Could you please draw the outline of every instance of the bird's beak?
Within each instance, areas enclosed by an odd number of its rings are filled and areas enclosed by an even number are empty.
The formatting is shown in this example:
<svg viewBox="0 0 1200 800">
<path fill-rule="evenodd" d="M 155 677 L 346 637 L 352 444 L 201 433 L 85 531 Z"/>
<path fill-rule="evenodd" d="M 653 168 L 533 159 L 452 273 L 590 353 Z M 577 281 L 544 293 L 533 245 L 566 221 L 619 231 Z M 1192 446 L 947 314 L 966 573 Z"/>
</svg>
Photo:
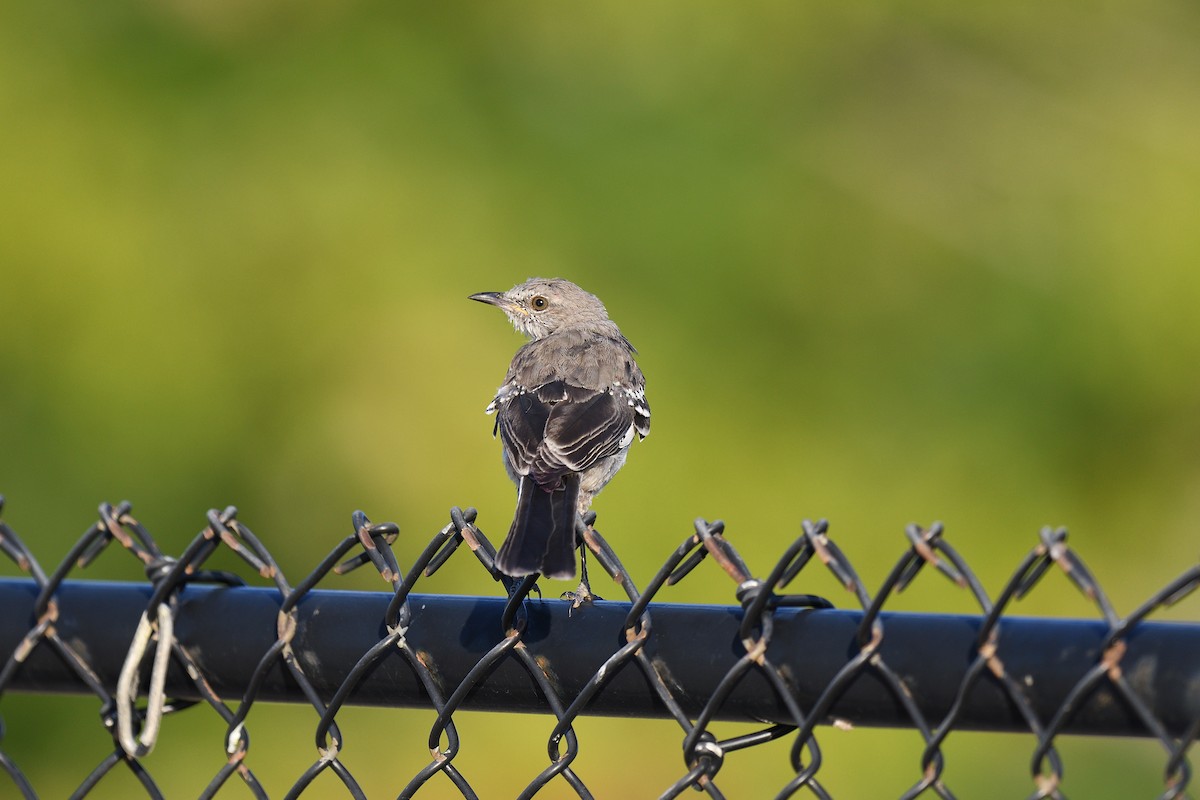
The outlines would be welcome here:
<svg viewBox="0 0 1200 800">
<path fill-rule="evenodd" d="M 524 314 L 523 309 L 516 303 L 507 298 L 504 293 L 498 292 L 483 292 L 471 295 L 467 298 L 469 299 L 493 305 L 511 314 Z"/>
<path fill-rule="evenodd" d="M 504 302 L 504 297 L 503 293 L 497 292 L 483 292 L 470 295 L 469 299 L 497 306 L 501 306 Z"/>
</svg>

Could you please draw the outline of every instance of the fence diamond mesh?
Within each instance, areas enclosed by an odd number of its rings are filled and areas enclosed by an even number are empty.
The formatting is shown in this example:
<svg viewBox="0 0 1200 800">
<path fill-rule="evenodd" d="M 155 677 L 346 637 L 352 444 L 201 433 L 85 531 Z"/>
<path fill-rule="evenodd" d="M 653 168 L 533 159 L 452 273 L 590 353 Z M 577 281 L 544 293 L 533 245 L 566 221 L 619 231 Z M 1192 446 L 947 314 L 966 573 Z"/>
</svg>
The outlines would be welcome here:
<svg viewBox="0 0 1200 800">
<path fill-rule="evenodd" d="M 787 766 L 776 796 L 832 796 L 821 781 L 823 726 L 882 725 L 911 729 L 923 744 L 910 785 L 896 787 L 896 797 L 956 797 L 945 776 L 945 739 L 957 730 L 1019 730 L 1031 735 L 1029 797 L 1065 798 L 1059 738 L 1077 733 L 1147 737 L 1162 746 L 1162 798 L 1187 797 L 1191 774 L 1188 753 L 1200 730 L 1200 624 L 1151 622 L 1149 616 L 1184 597 L 1200 583 L 1200 565 L 1192 565 L 1127 616 L 1119 614 L 1062 529 L 1044 528 L 993 599 L 938 525 L 906 528 L 907 543 L 881 586 L 871 593 L 823 522 L 807 521 L 765 577 L 756 577 L 726 537 L 723 523 L 699 519 L 644 588 L 639 588 L 589 516 L 576 529 L 587 553 L 627 596 L 621 602 L 542 597 L 534 576 L 513 580 L 494 569 L 495 547 L 476 525 L 476 510 L 456 508 L 410 564 L 397 556 L 399 528 L 354 512 L 352 531 L 304 578 L 293 584 L 233 507 L 208 512 L 202 529 L 179 555 L 165 554 L 126 503 L 100 505 L 98 518 L 57 565 L 47 571 L 11 527 L 0 520 L 0 550 L 26 577 L 0 579 L 0 692 L 70 692 L 95 694 L 111 749 L 74 792 L 82 798 L 128 769 L 149 798 L 163 795 L 143 760 L 162 735 L 166 716 L 216 714 L 222 721 L 224 758 L 200 796 L 213 797 L 233 781 L 258 798 L 271 796 L 255 773 L 250 737 L 258 701 L 307 703 L 315 712 L 313 759 L 281 796 L 297 797 L 329 771 L 352 797 L 367 795 L 343 759 L 338 716 L 350 705 L 425 707 L 437 714 L 429 730 L 401 735 L 429 749 L 429 761 L 414 774 L 395 777 L 398 797 L 478 796 L 473 777 L 455 763 L 462 745 L 454 715 L 473 709 L 550 715 L 544 770 L 505 795 L 594 797 L 573 766 L 582 746 L 574 727 L 581 716 L 596 714 L 672 718 L 681 730 L 681 759 L 663 772 L 653 793 L 669 799 L 692 789 L 723 798 L 721 766 L 748 749 L 784 739 Z M 1012 606 L 1052 571 L 1062 572 L 1097 610 L 1090 620 L 1018 618 Z M 979 612 L 974 615 L 890 613 L 886 604 L 922 573 L 935 573 L 962 590 Z M 419 595 L 424 580 L 453 558 L 473 558 L 499 589 L 486 597 Z M 692 606 L 655 601 L 662 589 L 697 573 L 728 578 L 736 606 Z M 113 543 L 142 563 L 147 583 L 81 581 L 75 577 Z M 846 610 L 821 597 L 787 592 L 798 576 L 828 569 L 852 600 Z M 390 586 L 390 593 L 325 589 L 332 575 L 370 567 Z M 37 797 L 36 782 L 5 750 L 0 719 L 0 763 L 11 787 L 26 798 Z M 251 587 L 238 572 L 205 567 L 222 547 L 267 587 Z M 722 720 L 756 721 L 756 730 L 721 740 L 713 725 Z"/>
</svg>

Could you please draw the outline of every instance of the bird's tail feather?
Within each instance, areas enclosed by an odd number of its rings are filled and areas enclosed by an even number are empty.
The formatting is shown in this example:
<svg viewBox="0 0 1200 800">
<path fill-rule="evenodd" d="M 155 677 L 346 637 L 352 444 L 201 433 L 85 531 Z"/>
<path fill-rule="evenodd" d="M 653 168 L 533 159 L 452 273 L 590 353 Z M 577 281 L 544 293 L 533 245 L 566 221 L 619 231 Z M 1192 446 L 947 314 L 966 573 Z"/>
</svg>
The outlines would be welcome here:
<svg viewBox="0 0 1200 800">
<path fill-rule="evenodd" d="M 553 579 L 572 579 L 575 574 L 575 522 L 579 485 L 579 475 L 569 474 L 563 477 L 564 488 L 551 492 L 544 491 L 528 476 L 522 477 L 518 492 L 518 503 L 512 526 L 497 556 L 497 566 L 501 572 L 516 577 L 537 573 Z"/>
</svg>

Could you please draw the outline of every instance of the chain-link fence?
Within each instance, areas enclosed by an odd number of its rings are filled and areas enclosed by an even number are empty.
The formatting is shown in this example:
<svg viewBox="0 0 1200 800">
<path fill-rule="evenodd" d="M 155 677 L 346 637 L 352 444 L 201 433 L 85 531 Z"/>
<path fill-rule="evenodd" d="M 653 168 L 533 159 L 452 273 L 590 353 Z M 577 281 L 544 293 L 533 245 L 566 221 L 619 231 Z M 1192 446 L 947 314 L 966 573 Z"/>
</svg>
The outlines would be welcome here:
<svg viewBox="0 0 1200 800">
<path fill-rule="evenodd" d="M 454 714 L 469 709 L 553 714 L 545 769 L 526 785 L 510 787 L 513 796 L 594 796 L 572 765 L 581 749 L 573 725 L 582 714 L 670 717 L 682 728 L 682 759 L 656 792 L 673 798 L 692 788 L 722 798 L 720 769 L 740 751 L 782 739 L 790 742 L 787 775 L 776 796 L 831 796 L 821 783 L 820 725 L 886 725 L 913 728 L 925 741 L 914 782 L 895 795 L 955 797 L 944 778 L 943 742 L 955 729 L 1018 730 L 1033 734 L 1032 798 L 1064 797 L 1058 738 L 1071 732 L 1151 737 L 1164 748 L 1162 798 L 1186 797 L 1191 773 L 1187 754 L 1200 729 L 1200 625 L 1146 621 L 1153 612 L 1182 598 L 1200 583 L 1200 565 L 1191 567 L 1126 617 L 1119 615 L 1062 530 L 1046 528 L 994 600 L 937 526 L 907 528 L 908 545 L 877 592 L 870 593 L 823 523 L 807 522 L 765 578 L 756 579 L 725 536 L 723 523 L 700 520 L 642 590 L 588 518 L 577 529 L 587 551 L 627 595 L 628 602 L 541 599 L 533 577 L 515 581 L 494 570 L 495 547 L 475 524 L 476 511 L 456 509 L 411 565 L 402 565 L 393 549 L 399 528 L 354 513 L 354 530 L 299 584 L 287 580 L 266 546 L 229 509 L 209 511 L 205 527 L 180 555 L 168 556 L 125 504 L 100 506 L 99 519 L 49 573 L 13 530 L 0 521 L 0 550 L 31 578 L 0 579 L 0 698 L 6 692 L 93 692 L 113 748 L 74 792 L 85 797 L 121 767 L 129 768 L 151 798 L 162 794 L 142 760 L 157 741 L 163 717 L 204 705 L 223 718 L 227 759 L 200 796 L 213 797 L 233 778 L 257 797 L 269 796 L 253 769 L 248 733 L 257 701 L 308 702 L 317 714 L 315 758 L 285 793 L 297 797 L 329 770 L 353 797 L 366 795 L 342 758 L 338 713 L 355 704 L 426 707 L 437 713 L 425 739 L 432 758 L 417 774 L 399 780 L 399 796 L 478 796 L 470 778 L 454 763 L 461 747 Z M 1061 570 L 1097 608 L 1098 620 L 1016 618 L 1010 607 L 1052 569 Z M 965 591 L 980 611 L 976 617 L 885 612 L 889 600 L 929 567 Z M 494 597 L 416 595 L 420 584 L 465 546 L 505 592 Z M 709 558 L 732 580 L 738 607 L 651 603 L 664 587 L 684 579 Z M 144 564 L 148 584 L 67 580 L 115 541 Z M 821 597 L 784 593 L 798 574 L 827 568 L 855 599 L 856 609 L 838 610 Z M 391 594 L 317 589 L 327 576 L 370 564 L 391 587 Z M 209 558 L 224 546 L 274 588 L 250 587 L 236 573 L 206 569 Z M 23 797 L 36 797 L 35 782 L 5 750 L 0 723 L 0 766 Z M 722 740 L 712 731 L 717 720 L 759 721 L 757 731 Z"/>
</svg>

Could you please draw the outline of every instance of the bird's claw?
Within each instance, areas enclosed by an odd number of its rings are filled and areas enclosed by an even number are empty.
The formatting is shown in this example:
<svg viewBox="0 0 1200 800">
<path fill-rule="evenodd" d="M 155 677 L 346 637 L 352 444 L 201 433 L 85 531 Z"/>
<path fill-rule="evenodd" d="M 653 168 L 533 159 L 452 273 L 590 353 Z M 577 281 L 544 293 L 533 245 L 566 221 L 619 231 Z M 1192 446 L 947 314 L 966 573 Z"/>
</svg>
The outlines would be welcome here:
<svg viewBox="0 0 1200 800">
<path fill-rule="evenodd" d="M 592 593 L 590 587 L 586 581 L 581 581 L 577 588 L 572 591 L 565 592 L 561 595 L 561 599 L 571 601 L 571 611 L 579 608 L 584 605 L 592 603 L 597 600 L 604 599 Z"/>
</svg>

